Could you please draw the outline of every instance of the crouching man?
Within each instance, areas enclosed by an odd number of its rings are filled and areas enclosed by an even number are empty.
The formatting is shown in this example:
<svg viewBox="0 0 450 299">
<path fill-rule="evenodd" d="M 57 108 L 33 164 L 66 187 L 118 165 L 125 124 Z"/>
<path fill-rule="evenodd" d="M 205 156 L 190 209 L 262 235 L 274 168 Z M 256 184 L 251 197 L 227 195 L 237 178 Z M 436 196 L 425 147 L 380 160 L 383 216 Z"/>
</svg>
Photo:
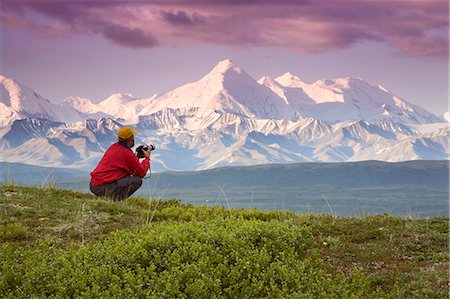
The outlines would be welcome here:
<svg viewBox="0 0 450 299">
<path fill-rule="evenodd" d="M 135 145 L 134 136 L 139 131 L 133 130 L 129 127 L 123 127 L 118 132 L 118 142 L 110 146 L 95 169 L 91 173 L 90 189 L 92 193 L 98 196 L 105 196 L 120 201 L 125 199 L 132 195 L 137 190 L 142 186 L 142 179 L 146 174 L 150 167 L 150 150 L 144 151 L 145 159 L 141 162 L 131 149 Z"/>
</svg>

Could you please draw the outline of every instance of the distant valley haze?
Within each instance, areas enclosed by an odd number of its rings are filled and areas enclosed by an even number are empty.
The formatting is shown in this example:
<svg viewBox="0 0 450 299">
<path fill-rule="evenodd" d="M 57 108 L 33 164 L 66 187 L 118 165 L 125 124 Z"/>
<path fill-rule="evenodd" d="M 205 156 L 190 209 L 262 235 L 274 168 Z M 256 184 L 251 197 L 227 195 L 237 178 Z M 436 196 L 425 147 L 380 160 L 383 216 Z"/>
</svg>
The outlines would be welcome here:
<svg viewBox="0 0 450 299">
<path fill-rule="evenodd" d="M 223 167 L 201 171 L 166 172 L 149 174 L 144 180 L 136 195 L 154 199 L 177 199 L 189 204 L 251 209 L 256 208 L 266 210 L 289 210 L 298 213 L 321 213 L 357 217 L 373 214 L 387 213 L 394 216 L 421 218 L 440 216 L 448 216 L 449 202 L 449 161 L 428 161 L 420 160 L 394 163 L 375 161 L 332 163 L 320 163 L 273 164 L 263 165 Z M 15 184 L 42 187 L 50 186 L 84 192 L 89 192 L 89 172 L 64 168 L 31 166 L 25 164 L 0 162 L 0 172 L 5 182 L 13 180 Z"/>
</svg>

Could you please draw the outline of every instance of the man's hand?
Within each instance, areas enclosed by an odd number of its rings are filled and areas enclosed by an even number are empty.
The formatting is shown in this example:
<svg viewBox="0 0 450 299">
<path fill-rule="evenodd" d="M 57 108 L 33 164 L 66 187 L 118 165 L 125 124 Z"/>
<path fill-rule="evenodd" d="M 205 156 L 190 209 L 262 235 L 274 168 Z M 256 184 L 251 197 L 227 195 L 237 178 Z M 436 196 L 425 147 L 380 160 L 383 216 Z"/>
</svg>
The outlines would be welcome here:
<svg viewBox="0 0 450 299">
<path fill-rule="evenodd" d="M 150 159 L 150 156 L 151 152 L 149 148 L 147 146 L 147 150 L 144 150 L 143 148 L 143 152 L 145 156 L 145 157 Z"/>
</svg>

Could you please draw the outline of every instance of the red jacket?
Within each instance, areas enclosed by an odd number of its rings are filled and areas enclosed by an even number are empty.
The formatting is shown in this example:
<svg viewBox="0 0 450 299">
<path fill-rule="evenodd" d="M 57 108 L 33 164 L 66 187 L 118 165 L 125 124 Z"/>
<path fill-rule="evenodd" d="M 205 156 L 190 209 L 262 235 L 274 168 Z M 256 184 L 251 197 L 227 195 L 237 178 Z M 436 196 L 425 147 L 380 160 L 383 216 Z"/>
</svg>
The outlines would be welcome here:
<svg viewBox="0 0 450 299">
<path fill-rule="evenodd" d="M 107 150 L 98 165 L 91 173 L 91 185 L 100 185 L 113 182 L 128 175 L 133 175 L 141 177 L 144 177 L 150 167 L 150 162 L 149 158 L 145 158 L 141 163 L 138 157 L 133 154 L 132 150 L 121 144 L 115 143 Z"/>
</svg>

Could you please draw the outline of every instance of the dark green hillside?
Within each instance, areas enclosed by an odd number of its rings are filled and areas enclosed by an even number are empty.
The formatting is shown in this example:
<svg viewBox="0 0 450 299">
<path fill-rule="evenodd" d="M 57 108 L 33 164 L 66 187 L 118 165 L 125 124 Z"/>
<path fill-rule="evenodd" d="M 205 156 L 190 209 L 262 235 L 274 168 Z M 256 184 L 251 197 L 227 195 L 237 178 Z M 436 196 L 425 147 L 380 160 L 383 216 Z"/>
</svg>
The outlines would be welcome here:
<svg viewBox="0 0 450 299">
<path fill-rule="evenodd" d="M 72 180 L 74 181 L 83 179 L 89 176 L 89 172 L 76 169 L 64 168 L 59 168 L 45 167 L 30 165 L 22 163 L 16 163 L 0 162 L 0 172 L 3 181 L 13 181 L 22 184 L 36 185 L 41 184 L 47 180 L 55 180 L 56 177 L 58 180 L 67 181 Z"/>
<path fill-rule="evenodd" d="M 113 202 L 86 194 L 60 190 L 4 186 L 0 190 L 0 298 L 55 297 L 126 298 L 445 298 L 448 294 L 448 218 L 416 219 L 401 219 L 386 215 L 358 218 L 334 218 L 328 215 L 300 215 L 290 212 L 250 210 L 187 205 L 175 200 L 157 201 L 140 198 L 132 198 L 124 202 Z"/>
<path fill-rule="evenodd" d="M 267 210 L 288 210 L 298 213 L 326 213 L 343 216 L 359 216 L 388 213 L 399 217 L 424 217 L 447 216 L 449 208 L 449 161 L 412 161 L 393 163 L 373 161 L 346 163 L 300 163 L 218 168 L 204 171 L 155 173 L 145 180 L 137 195 L 155 198 L 177 198 L 184 202 L 200 205 L 211 205 L 240 208 L 255 208 Z M 87 192 L 89 183 L 89 173 L 76 170 L 38 167 L 14 163 L 0 163 L 0 170 L 6 182 L 12 181 L 16 184 L 34 186 L 55 186 L 61 188 Z"/>
<path fill-rule="evenodd" d="M 266 165 L 239 167 L 227 167 L 195 172 L 183 172 L 154 174 L 145 184 L 139 195 L 146 196 L 176 197 L 191 203 L 202 204 L 207 200 L 209 204 L 217 204 L 225 206 L 249 208 L 290 210 L 299 213 L 332 213 L 343 216 L 361 216 L 369 214 L 382 214 L 386 212 L 393 215 L 404 217 L 410 216 L 419 217 L 447 216 L 449 207 L 449 161 L 413 161 L 394 163 L 375 161 L 346 163 L 309 163 Z"/>
<path fill-rule="evenodd" d="M 225 167 L 202 171 L 190 172 L 160 173 L 160 179 L 165 179 L 166 174 L 173 183 L 182 188 L 187 187 L 200 187 L 206 182 L 214 182 L 219 184 L 244 187 L 249 186 L 263 186 L 270 185 L 282 187 L 307 187 L 314 185 L 318 187 L 332 185 L 344 188 L 357 186 L 362 187 L 381 187 L 401 185 L 407 187 L 421 185 L 435 187 L 448 186 L 449 172 L 449 161 L 423 161 L 392 162 L 372 161 L 337 163 L 306 163 L 284 164 L 274 164 L 251 166 L 245 166 Z"/>
</svg>

